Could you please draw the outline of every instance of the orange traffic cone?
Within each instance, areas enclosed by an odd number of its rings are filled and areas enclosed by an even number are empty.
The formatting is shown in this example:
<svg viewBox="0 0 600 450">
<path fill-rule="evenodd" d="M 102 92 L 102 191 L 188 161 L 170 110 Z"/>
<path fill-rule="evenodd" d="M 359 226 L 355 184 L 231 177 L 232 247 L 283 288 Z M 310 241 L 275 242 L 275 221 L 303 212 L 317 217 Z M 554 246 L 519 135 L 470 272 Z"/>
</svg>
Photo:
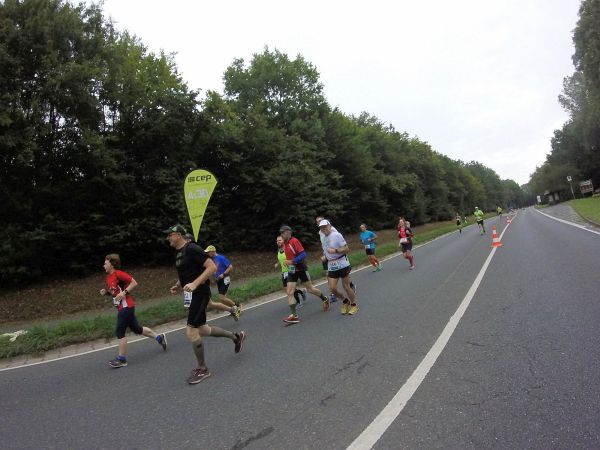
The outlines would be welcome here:
<svg viewBox="0 0 600 450">
<path fill-rule="evenodd" d="M 498 236 L 497 231 L 495 226 L 493 226 L 492 229 L 492 237 L 493 239 L 491 248 L 492 247 L 499 247 L 503 245 L 500 241 Z"/>
</svg>

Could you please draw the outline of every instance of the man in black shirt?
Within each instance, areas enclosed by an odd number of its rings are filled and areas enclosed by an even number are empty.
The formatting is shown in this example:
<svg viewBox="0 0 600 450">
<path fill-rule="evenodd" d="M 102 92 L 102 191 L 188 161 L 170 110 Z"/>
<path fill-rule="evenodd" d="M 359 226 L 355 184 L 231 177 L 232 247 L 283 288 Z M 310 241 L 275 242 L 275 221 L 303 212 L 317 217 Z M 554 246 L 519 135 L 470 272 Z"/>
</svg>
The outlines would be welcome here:
<svg viewBox="0 0 600 450">
<path fill-rule="evenodd" d="M 189 307 L 186 331 L 186 336 L 191 343 L 198 363 L 197 368 L 192 370 L 192 374 L 188 379 L 188 383 L 197 384 L 210 376 L 204 357 L 203 336 L 224 337 L 231 339 L 235 345 L 235 352 L 240 353 L 246 335 L 244 331 L 234 333 L 215 326 L 209 326 L 206 322 L 206 308 L 211 296 L 209 279 L 216 271 L 216 266 L 210 257 L 196 244 L 185 239 L 186 229 L 180 225 L 175 225 L 164 231 L 171 246 L 177 250 L 175 263 L 179 279 L 179 283 L 171 287 L 171 292 L 175 293 L 180 285 L 183 289 L 184 297 L 184 306 Z"/>
</svg>

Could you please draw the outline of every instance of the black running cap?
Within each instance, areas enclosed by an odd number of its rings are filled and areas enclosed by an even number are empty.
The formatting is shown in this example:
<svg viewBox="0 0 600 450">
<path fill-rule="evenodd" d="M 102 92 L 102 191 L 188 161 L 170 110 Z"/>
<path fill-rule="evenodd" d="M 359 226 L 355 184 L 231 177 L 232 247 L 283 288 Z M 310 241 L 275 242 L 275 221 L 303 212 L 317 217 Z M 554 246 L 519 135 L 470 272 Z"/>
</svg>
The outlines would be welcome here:
<svg viewBox="0 0 600 450">
<path fill-rule="evenodd" d="M 186 230 L 182 225 L 176 224 L 163 231 L 163 233 L 169 234 L 174 233 L 179 233 L 183 236 L 188 233 L 187 232 Z"/>
<path fill-rule="evenodd" d="M 279 230 L 279 232 L 288 231 L 292 231 L 292 228 L 290 226 L 286 225 L 282 225 Z"/>
</svg>

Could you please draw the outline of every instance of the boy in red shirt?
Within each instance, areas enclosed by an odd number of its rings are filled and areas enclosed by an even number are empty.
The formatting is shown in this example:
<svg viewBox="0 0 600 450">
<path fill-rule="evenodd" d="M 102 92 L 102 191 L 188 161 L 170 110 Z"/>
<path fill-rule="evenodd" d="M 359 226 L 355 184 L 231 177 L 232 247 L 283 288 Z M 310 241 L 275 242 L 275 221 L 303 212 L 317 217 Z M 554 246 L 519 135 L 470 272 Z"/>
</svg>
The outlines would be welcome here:
<svg viewBox="0 0 600 450">
<path fill-rule="evenodd" d="M 127 273 L 120 270 L 121 264 L 120 258 L 118 254 L 110 254 L 105 257 L 104 268 L 107 274 L 106 281 L 107 288 L 99 290 L 101 295 L 108 295 L 112 297 L 114 306 L 118 308 L 116 335 L 118 339 L 118 344 L 119 352 L 117 357 L 108 363 L 114 368 L 118 368 L 127 366 L 127 340 L 125 336 L 126 330 L 128 326 L 135 334 L 141 334 L 147 337 L 153 338 L 162 346 L 163 350 L 167 350 L 167 342 L 165 334 L 157 334 L 151 329 L 140 325 L 135 315 L 135 304 L 130 292 L 137 286 L 137 282 Z"/>
</svg>

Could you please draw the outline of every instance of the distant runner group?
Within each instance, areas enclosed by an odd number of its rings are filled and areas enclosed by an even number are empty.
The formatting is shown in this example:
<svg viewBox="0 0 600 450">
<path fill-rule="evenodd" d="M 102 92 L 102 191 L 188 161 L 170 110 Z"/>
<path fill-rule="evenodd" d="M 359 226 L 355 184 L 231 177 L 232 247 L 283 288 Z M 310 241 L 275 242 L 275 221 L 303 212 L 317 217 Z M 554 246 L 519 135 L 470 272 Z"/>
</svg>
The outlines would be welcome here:
<svg viewBox="0 0 600 450">
<path fill-rule="evenodd" d="M 218 253 L 214 244 L 202 249 L 182 225 L 174 225 L 164 231 L 171 247 L 175 249 L 175 265 L 178 275 L 178 282 L 169 289 L 172 294 L 181 289 L 183 293 L 183 306 L 188 309 L 186 336 L 191 345 L 197 363 L 187 380 L 189 384 L 196 384 L 211 376 L 205 361 L 203 338 L 208 336 L 226 338 L 232 341 L 235 353 L 241 352 L 246 336 L 246 331 L 233 332 L 207 324 L 206 312 L 212 309 L 227 312 L 238 322 L 243 306 L 227 296 L 233 266 L 225 256 Z M 307 292 L 319 298 L 324 312 L 330 311 L 331 303 L 341 300 L 341 314 L 352 316 L 359 311 L 356 286 L 349 277 L 352 269 L 348 256 L 350 249 L 343 235 L 324 216 L 316 218 L 322 250 L 321 258 L 326 275 L 329 292 L 329 297 L 312 284 L 306 260 L 306 252 L 301 242 L 293 234 L 292 227 L 283 224 L 276 239 L 277 250 L 277 262 L 273 267 L 281 269 L 281 278 L 290 313 L 282 320 L 287 324 L 296 324 L 300 322 L 298 309 L 306 302 L 306 293 L 297 286 L 300 282 Z M 137 283 L 131 275 L 121 270 L 121 261 L 119 255 L 114 253 L 106 256 L 104 266 L 106 273 L 106 288 L 100 289 L 100 294 L 111 296 L 118 311 L 117 316 L 116 335 L 118 339 L 118 356 L 108 363 L 114 368 L 127 367 L 127 341 L 125 334 L 128 327 L 133 333 L 155 339 L 164 351 L 168 348 L 166 334 L 157 334 L 151 329 L 140 325 L 135 314 L 135 304 L 130 292 L 137 287 Z M 400 217 L 397 225 L 398 245 L 411 270 L 415 268 L 412 246 L 413 232 L 408 221 Z M 382 270 L 382 265 L 376 255 L 376 234 L 363 223 L 360 227 L 359 237 L 374 273 Z M 220 302 L 213 302 L 211 298 L 210 277 L 216 281 Z M 483 222 L 483 213 L 476 206 L 474 214 L 481 233 L 485 233 Z M 461 224 L 460 215 L 456 214 L 457 227 Z"/>
</svg>

